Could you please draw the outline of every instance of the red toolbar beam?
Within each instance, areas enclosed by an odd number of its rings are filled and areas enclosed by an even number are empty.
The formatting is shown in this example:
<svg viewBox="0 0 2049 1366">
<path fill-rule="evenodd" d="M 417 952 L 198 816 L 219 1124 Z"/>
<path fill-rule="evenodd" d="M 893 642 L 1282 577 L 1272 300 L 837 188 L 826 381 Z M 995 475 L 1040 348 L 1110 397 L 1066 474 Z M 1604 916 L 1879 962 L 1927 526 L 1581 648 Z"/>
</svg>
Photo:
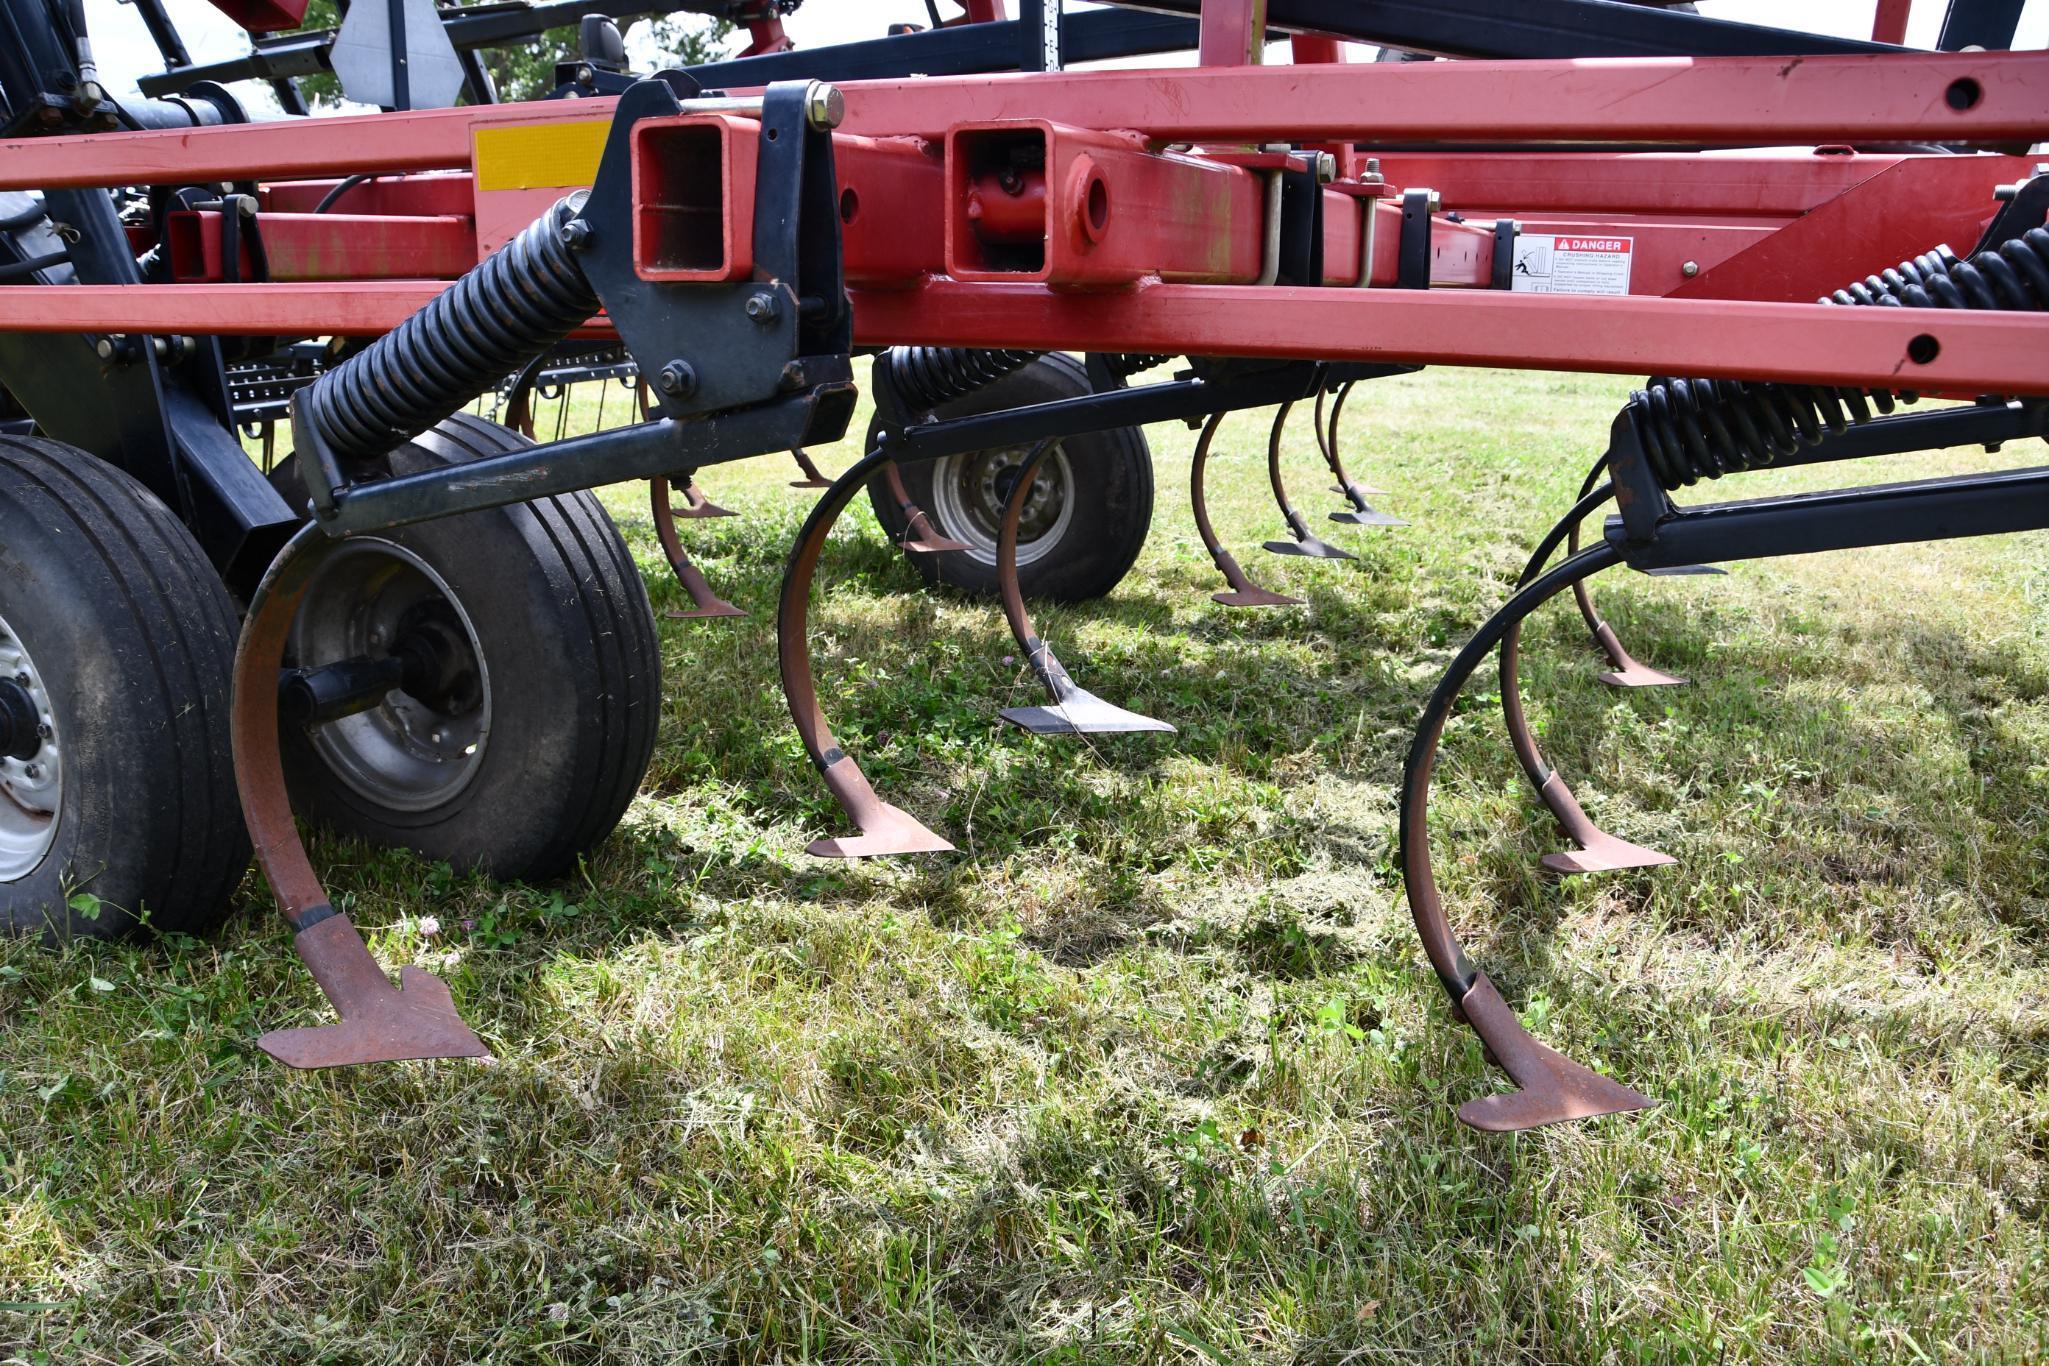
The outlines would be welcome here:
<svg viewBox="0 0 2049 1366">
<path fill-rule="evenodd" d="M 1792 58 L 1652 59 L 1283 66 L 1005 75 L 846 83 L 846 131 L 872 137 L 915 135 L 939 141 L 954 124 L 1004 118 L 1053 118 L 1076 126 L 1140 131 L 1160 141 L 1634 141 L 1729 145 L 1772 145 L 1912 140 L 2003 142 L 2049 138 L 2049 53 L 1975 52 Z M 469 167 L 472 119 L 502 117 L 505 105 L 164 131 L 0 140 L 0 189 L 71 188 Z M 561 101 L 564 122 L 610 115 L 610 100 Z"/>
<path fill-rule="evenodd" d="M 1815 304 L 1523 295 L 1494 291 L 1423 291 L 1157 284 L 1113 296 L 1060 293 L 1028 285 L 939 281 L 906 290 L 867 290 L 854 293 L 857 344 L 929 344 L 1313 358 L 1611 372 L 1621 374 L 1671 373 L 1831 384 L 1889 383 L 1929 391 L 2049 395 L 2049 315 L 1824 307 Z M 439 292 L 433 284 L 360 282 L 339 284 L 52 286 L 0 290 L 0 331 L 375 335 L 390 330 Z M 1937 350 L 1925 364 L 1909 359 L 1909 344 L 1925 335 Z"/>
<path fill-rule="evenodd" d="M 846 129 L 872 136 L 908 133 L 937 139 L 955 122 L 1049 117 L 1080 126 L 1136 130 L 1159 140 L 1630 141 L 1769 146 L 1901 139 L 1959 141 L 2033 140 L 2049 133 L 2049 53 L 1972 52 L 1769 58 L 1490 61 L 1155 70 L 934 78 L 846 83 Z"/>
</svg>

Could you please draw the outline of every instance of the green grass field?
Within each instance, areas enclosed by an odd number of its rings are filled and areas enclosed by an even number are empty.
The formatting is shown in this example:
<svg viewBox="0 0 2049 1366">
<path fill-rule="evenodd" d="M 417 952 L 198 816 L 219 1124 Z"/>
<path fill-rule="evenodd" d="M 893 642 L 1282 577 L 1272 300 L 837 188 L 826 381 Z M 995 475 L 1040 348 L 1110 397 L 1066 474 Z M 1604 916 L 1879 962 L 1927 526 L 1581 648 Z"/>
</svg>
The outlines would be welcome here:
<svg viewBox="0 0 2049 1366">
<path fill-rule="evenodd" d="M 846 827 L 804 760 L 774 681 L 773 590 L 805 503 L 785 459 L 706 473 L 707 490 L 745 518 L 685 525 L 685 538 L 745 621 L 663 624 L 667 707 L 655 763 L 623 826 L 574 882 L 500 887 L 395 853 L 323 841 L 314 856 L 384 962 L 440 970 L 497 1059 L 294 1075 L 254 1050 L 258 1031 L 327 1018 L 254 872 L 233 926 L 213 940 L 63 950 L 0 944 L 0 1361 L 340 1363 L 745 1361 L 2041 1360 L 2049 1334 L 2049 535 L 1739 565 L 1728 579 L 1603 578 L 1603 605 L 1639 657 L 1693 678 L 1690 688 L 1612 692 L 1569 606 L 1551 607 L 1530 630 L 1524 680 L 1548 750 L 1607 829 L 1679 856 L 1679 867 L 1555 882 L 1535 865 L 1561 838 L 1514 768 L 1485 670 L 1448 733 L 1434 815 L 1439 867 L 1455 922 L 1534 1033 L 1657 1097 L 1652 1111 L 1504 1139 L 1460 1128 L 1452 1106 L 1504 1083 L 1449 1012 L 1412 933 L 1391 848 L 1401 756 L 1425 694 L 1575 488 L 1627 386 L 1622 381 L 1432 370 L 1355 393 L 1347 455 L 1411 528 L 1327 531 L 1361 558 L 1337 565 L 1265 556 L 1264 412 L 1231 419 L 1212 465 L 1218 528 L 1256 575 L 1311 605 L 1266 613 L 1226 611 L 1186 511 L 1187 431 L 1152 430 L 1161 486 L 1150 547 L 1111 601 L 1039 615 L 1084 687 L 1178 725 L 1179 735 L 1032 740 L 994 717 L 1038 695 L 992 605 L 924 594 L 862 505 L 827 553 L 817 616 L 825 707 L 880 789 L 959 844 L 957 856 L 847 866 L 805 858 L 807 840 Z M 676 604 L 638 489 L 606 494 L 662 609 Z M 1891 460 L 1862 479 L 2033 462 L 2019 449 Z M 1317 521 L 1332 506 L 1304 420 L 1293 431 L 1296 498 Z M 1828 484 L 1830 470 L 1753 477 L 1707 498 Z"/>
</svg>

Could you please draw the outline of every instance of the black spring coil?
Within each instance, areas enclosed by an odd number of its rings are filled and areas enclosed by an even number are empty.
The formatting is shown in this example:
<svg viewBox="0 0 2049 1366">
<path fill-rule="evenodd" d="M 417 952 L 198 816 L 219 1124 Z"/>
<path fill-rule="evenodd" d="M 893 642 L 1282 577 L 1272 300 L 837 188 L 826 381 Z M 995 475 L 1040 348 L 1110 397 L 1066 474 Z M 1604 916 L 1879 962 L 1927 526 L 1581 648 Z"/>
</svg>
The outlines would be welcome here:
<svg viewBox="0 0 2049 1366">
<path fill-rule="evenodd" d="M 889 351 L 890 373 L 899 396 L 908 409 L 924 413 L 955 399 L 964 397 L 1017 371 L 1045 353 L 1034 350 L 1005 350 L 952 347 L 898 346 Z"/>
<path fill-rule="evenodd" d="M 1891 390 L 1708 379 L 1656 379 L 1628 399 L 1652 474 L 1667 491 L 1731 473 L 1760 468 L 1845 428 L 1894 411 L 1895 395 Z M 1837 291 L 1822 302 L 1841 305 L 2012 311 L 2049 311 L 2049 229 L 2036 228 L 1963 262 L 1944 246 Z"/>
<path fill-rule="evenodd" d="M 1109 372 L 1120 379 L 1126 378 L 1154 367 L 1168 360 L 1169 356 L 1162 354 L 1132 353 L 1107 353 L 1105 359 Z"/>
<path fill-rule="evenodd" d="M 581 194 L 562 199 L 518 236 L 381 339 L 328 372 L 302 394 L 307 419 L 340 462 L 360 464 L 380 457 L 446 418 L 593 316 L 599 310 L 596 295 L 562 232 L 581 207 Z"/>
</svg>

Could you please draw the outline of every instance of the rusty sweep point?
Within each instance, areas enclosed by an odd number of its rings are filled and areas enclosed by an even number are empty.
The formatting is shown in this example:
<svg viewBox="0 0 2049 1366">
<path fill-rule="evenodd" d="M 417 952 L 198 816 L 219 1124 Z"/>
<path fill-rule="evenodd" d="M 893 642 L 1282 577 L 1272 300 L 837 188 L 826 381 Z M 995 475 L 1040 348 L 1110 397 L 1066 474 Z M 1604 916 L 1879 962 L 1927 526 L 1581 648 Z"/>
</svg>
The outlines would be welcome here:
<svg viewBox="0 0 2049 1366">
<path fill-rule="evenodd" d="M 1264 548 L 1269 552 L 1282 555 L 1335 560 L 1349 560 L 1357 557 L 1312 535 L 1298 539 L 1277 539 L 1265 541 Z"/>
<path fill-rule="evenodd" d="M 1590 820 L 1561 776 L 1553 770 L 1539 787 L 1539 794 L 1569 838 L 1578 846 L 1578 850 L 1544 855 L 1540 861 L 1547 870 L 1564 875 L 1580 874 L 1677 863 L 1672 856 L 1625 841 L 1600 829 Z"/>
<path fill-rule="evenodd" d="M 399 987 L 393 988 L 346 916 L 332 914 L 296 934 L 295 947 L 343 1018 L 338 1024 L 267 1032 L 258 1039 L 259 1048 L 290 1067 L 305 1069 L 413 1059 L 490 1056 L 488 1049 L 455 1012 L 449 987 L 430 972 L 411 966 L 401 968 Z"/>
<path fill-rule="evenodd" d="M 1479 974 L 1458 1005 L 1499 1065 L 1521 1089 L 1468 1102 L 1457 1111 L 1461 1121 L 1476 1129 L 1488 1132 L 1513 1132 L 1561 1122 L 1647 1108 L 1654 1102 L 1634 1090 L 1574 1062 L 1536 1040 L 1525 1029 L 1484 973 Z"/>
<path fill-rule="evenodd" d="M 820 770 L 824 782 L 855 821 L 861 832 L 858 836 L 818 839 L 807 846 L 806 853 L 821 858 L 856 858 L 953 851 L 954 846 L 901 809 L 880 799 L 851 757 L 836 749 L 828 752 L 828 761 Z"/>
<path fill-rule="evenodd" d="M 1601 621 L 1595 628 L 1596 639 L 1614 668 L 1599 675 L 1601 681 L 1614 687 L 1684 686 L 1688 680 L 1641 663 L 1629 653 L 1606 621 Z"/>
</svg>

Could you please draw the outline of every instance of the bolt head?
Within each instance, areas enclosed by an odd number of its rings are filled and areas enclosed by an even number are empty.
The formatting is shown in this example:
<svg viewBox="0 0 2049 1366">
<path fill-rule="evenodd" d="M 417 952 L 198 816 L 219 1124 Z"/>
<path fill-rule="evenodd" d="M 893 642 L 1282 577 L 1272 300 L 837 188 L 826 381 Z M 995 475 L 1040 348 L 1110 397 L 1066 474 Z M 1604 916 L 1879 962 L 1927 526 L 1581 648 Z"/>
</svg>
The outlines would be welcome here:
<svg viewBox="0 0 2049 1366">
<path fill-rule="evenodd" d="M 1319 152 L 1316 157 L 1315 169 L 1317 184 L 1330 184 L 1336 179 L 1337 165 L 1335 156 L 1328 152 Z"/>
<path fill-rule="evenodd" d="M 657 385 L 663 393 L 679 398 L 686 397 L 696 390 L 697 378 L 693 369 L 687 362 L 677 359 L 664 365 L 657 377 Z"/>
<path fill-rule="evenodd" d="M 1689 260 L 1682 264 L 1681 270 L 1684 277 L 1689 279 L 1698 275 L 1700 268 L 1697 262 Z"/>
<path fill-rule="evenodd" d="M 95 345 L 95 352 L 102 361 L 111 361 L 115 356 L 117 349 L 113 339 L 109 337 L 101 337 Z"/>
<path fill-rule="evenodd" d="M 578 66 L 575 71 L 575 79 L 577 83 L 587 85 L 594 82 L 595 74 L 594 69 L 587 64 Z"/>
<path fill-rule="evenodd" d="M 814 130 L 825 131 L 837 128 L 844 119 L 844 96 L 834 85 L 815 81 L 807 87 L 804 103 L 806 123 Z"/>
</svg>

